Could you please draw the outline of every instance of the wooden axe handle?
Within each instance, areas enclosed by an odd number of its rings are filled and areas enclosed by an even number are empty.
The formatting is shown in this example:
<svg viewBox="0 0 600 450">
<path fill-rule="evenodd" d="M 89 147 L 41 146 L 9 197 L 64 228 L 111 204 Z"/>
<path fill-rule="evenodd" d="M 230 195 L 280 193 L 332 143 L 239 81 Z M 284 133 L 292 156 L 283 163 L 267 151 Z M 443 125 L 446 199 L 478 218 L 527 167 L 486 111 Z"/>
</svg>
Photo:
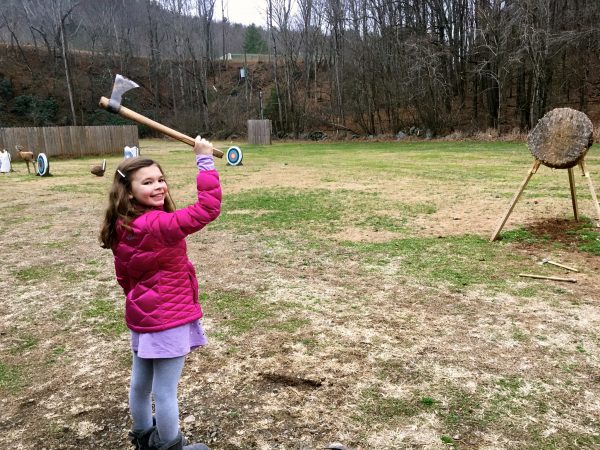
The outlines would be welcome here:
<svg viewBox="0 0 600 450">
<path fill-rule="evenodd" d="M 561 264 L 553 261 L 548 260 L 547 263 L 555 266 L 569 270 L 575 272 L 579 272 L 578 269 Z"/>
<path fill-rule="evenodd" d="M 539 279 L 543 279 L 556 281 L 560 281 L 576 283 L 577 281 L 576 279 L 551 276 L 538 275 L 534 274 L 530 274 L 520 273 L 519 276 L 521 277 L 525 277 Z"/>
<path fill-rule="evenodd" d="M 125 107 L 120 106 L 118 110 L 118 114 L 125 118 L 132 120 L 140 124 L 145 125 L 157 131 L 175 139 L 185 143 L 193 147 L 195 144 L 195 139 L 166 126 Z M 109 108 L 109 99 L 105 97 L 101 97 L 99 104 L 102 108 L 112 111 L 112 108 Z M 213 155 L 222 159 L 224 152 L 218 149 L 213 148 Z"/>
</svg>

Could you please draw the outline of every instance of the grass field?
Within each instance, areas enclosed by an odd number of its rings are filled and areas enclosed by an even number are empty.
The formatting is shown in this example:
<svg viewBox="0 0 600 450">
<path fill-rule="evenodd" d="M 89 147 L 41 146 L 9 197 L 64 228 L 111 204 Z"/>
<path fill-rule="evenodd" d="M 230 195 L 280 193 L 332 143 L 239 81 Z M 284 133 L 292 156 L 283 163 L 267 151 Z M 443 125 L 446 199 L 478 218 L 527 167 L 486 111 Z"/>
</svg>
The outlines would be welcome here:
<svg viewBox="0 0 600 450">
<path fill-rule="evenodd" d="M 188 356 L 180 388 L 182 431 L 194 441 L 204 441 L 214 449 L 318 449 L 336 440 L 356 449 L 587 449 L 600 448 L 600 239 L 589 189 L 576 170 L 581 221 L 574 222 L 566 170 L 541 169 L 532 179 L 496 243 L 488 240 L 533 160 L 524 143 L 486 142 L 409 141 L 405 142 L 280 143 L 267 147 L 243 145 L 244 164 L 235 168 L 217 160 L 224 193 L 222 216 L 188 241 L 189 257 L 197 267 L 209 346 Z M 50 160 L 52 177 L 29 176 L 23 162 L 13 161 L 16 172 L 0 177 L 0 447 L 15 449 L 127 449 L 128 414 L 127 399 L 130 364 L 129 335 L 122 319 L 124 298 L 114 278 L 111 253 L 99 248 L 97 236 L 111 179 L 120 158 L 111 157 L 106 177 L 96 178 L 88 169 L 100 159 Z M 165 169 L 174 200 L 180 208 L 194 201 L 194 162 L 190 147 L 166 141 L 141 141 L 141 154 L 157 159 Z M 593 146 L 586 160 L 596 186 L 600 188 L 600 157 Z M 518 277 L 521 272 L 577 279 L 576 284 Z M 579 269 L 578 274 L 539 262 L 545 257 Z"/>
</svg>

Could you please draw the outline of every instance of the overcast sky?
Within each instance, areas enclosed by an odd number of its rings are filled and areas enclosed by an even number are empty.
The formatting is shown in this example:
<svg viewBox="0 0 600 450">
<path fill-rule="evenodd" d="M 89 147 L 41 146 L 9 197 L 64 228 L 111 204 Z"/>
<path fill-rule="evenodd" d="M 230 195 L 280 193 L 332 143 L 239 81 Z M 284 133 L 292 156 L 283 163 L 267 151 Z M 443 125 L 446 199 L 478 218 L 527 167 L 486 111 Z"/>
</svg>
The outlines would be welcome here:
<svg viewBox="0 0 600 450">
<path fill-rule="evenodd" d="M 225 3 L 225 12 L 230 22 L 239 23 L 246 25 L 253 23 L 258 26 L 266 27 L 266 18 L 265 11 L 267 3 L 267 0 L 223 0 Z M 221 18 L 221 0 L 218 0 L 215 5 L 215 18 L 220 21 Z"/>
</svg>

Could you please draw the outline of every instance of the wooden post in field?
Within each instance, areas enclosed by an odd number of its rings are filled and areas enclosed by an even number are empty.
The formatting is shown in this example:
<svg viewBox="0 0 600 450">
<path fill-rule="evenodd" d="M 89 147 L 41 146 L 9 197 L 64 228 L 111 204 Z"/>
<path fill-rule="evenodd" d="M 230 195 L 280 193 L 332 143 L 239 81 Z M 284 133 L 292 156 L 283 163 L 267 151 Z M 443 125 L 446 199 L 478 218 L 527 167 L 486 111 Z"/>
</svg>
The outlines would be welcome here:
<svg viewBox="0 0 600 450">
<path fill-rule="evenodd" d="M 266 120 L 247 120 L 248 136 L 248 143 L 258 145 L 271 145 L 271 135 L 272 127 L 271 120 L 264 119 Z"/>
</svg>

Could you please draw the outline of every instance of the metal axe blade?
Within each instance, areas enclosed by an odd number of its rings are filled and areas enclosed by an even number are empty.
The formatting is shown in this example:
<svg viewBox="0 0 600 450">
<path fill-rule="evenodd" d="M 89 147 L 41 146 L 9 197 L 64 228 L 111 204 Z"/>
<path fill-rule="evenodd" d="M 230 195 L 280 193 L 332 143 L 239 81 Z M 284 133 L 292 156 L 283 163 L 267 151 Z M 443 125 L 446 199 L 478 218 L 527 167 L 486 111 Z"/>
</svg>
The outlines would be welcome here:
<svg viewBox="0 0 600 450">
<path fill-rule="evenodd" d="M 110 112 L 118 114 L 123 117 L 134 121 L 140 124 L 145 125 L 155 130 L 189 145 L 193 147 L 195 144 L 195 139 L 166 126 L 127 108 L 121 105 L 122 95 L 129 90 L 140 86 L 138 84 L 120 75 L 116 75 L 115 81 L 110 99 L 103 97 L 100 98 L 99 105 Z M 220 149 L 212 148 L 213 155 L 217 157 L 222 158 L 224 154 Z"/>
<path fill-rule="evenodd" d="M 133 81 L 117 73 L 115 80 L 110 100 L 109 101 L 107 109 L 111 112 L 117 113 L 121 107 L 122 95 L 126 92 L 132 89 L 140 87 L 139 85 Z"/>
</svg>

